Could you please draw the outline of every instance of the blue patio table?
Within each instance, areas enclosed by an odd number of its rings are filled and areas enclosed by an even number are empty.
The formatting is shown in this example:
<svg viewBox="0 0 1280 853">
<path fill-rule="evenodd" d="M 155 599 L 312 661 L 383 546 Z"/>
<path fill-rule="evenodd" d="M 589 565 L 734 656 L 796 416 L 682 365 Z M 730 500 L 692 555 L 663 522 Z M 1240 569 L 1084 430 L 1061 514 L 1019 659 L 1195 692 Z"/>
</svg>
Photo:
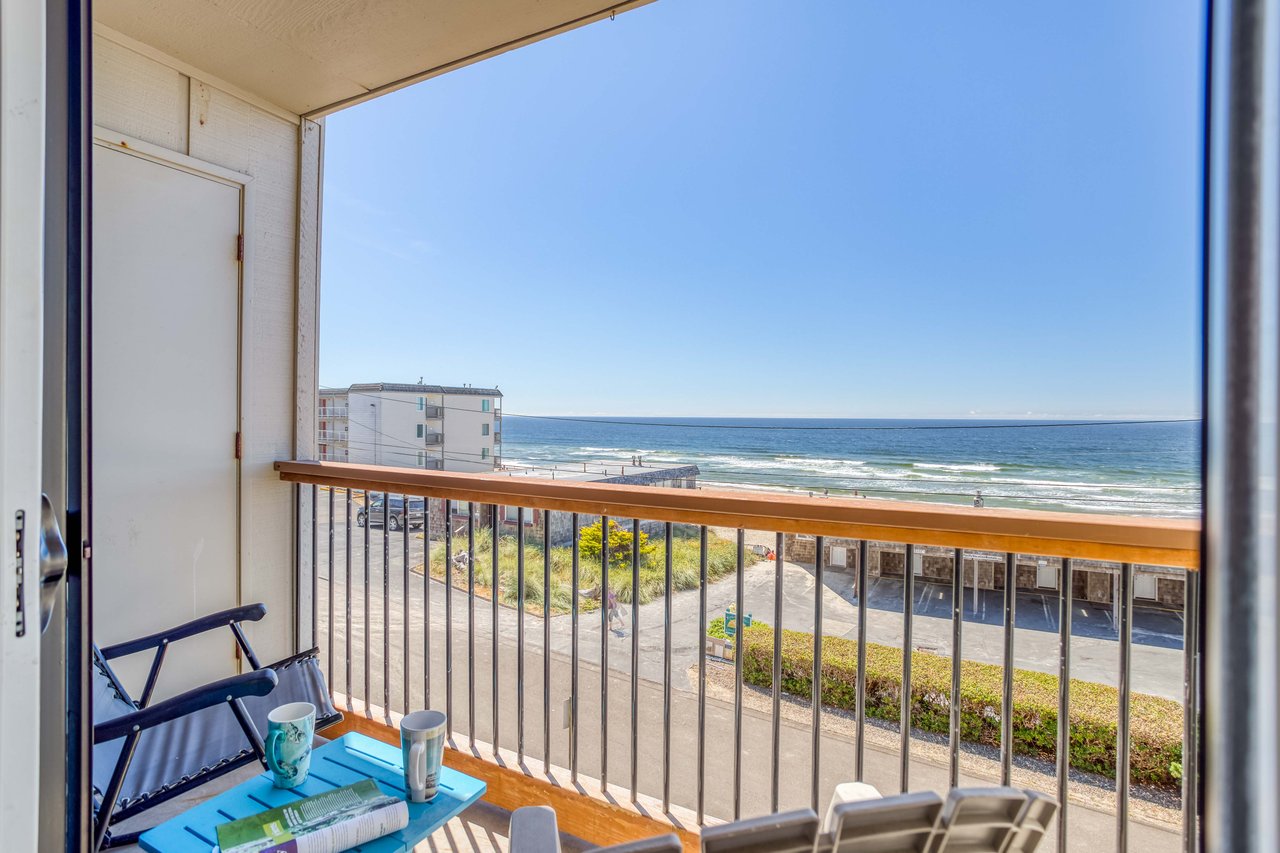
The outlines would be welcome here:
<svg viewBox="0 0 1280 853">
<path fill-rule="evenodd" d="M 349 733 L 314 750 L 307 782 L 289 791 L 273 787 L 270 772 L 262 773 L 143 833 L 138 844 L 149 853 L 208 853 L 216 848 L 216 826 L 234 820 L 371 777 L 387 795 L 405 797 L 401 749 L 357 733 Z M 479 799 L 486 791 L 485 783 L 447 767 L 442 768 L 439 793 L 430 803 L 408 803 L 409 823 L 405 829 L 352 849 L 364 853 L 408 853 L 414 846 Z"/>
</svg>

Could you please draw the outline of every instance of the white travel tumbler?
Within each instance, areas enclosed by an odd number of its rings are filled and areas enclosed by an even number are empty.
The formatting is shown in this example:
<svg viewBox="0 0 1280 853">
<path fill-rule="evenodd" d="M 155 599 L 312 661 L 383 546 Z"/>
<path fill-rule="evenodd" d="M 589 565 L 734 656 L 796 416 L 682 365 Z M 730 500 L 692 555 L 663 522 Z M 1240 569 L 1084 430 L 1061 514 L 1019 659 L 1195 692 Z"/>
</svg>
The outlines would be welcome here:
<svg viewBox="0 0 1280 853">
<path fill-rule="evenodd" d="M 422 710 L 408 714 L 401 721 L 401 739 L 406 789 L 409 802 L 422 803 L 430 801 L 437 793 L 441 770 L 447 717 L 444 712 L 433 710 Z"/>
</svg>

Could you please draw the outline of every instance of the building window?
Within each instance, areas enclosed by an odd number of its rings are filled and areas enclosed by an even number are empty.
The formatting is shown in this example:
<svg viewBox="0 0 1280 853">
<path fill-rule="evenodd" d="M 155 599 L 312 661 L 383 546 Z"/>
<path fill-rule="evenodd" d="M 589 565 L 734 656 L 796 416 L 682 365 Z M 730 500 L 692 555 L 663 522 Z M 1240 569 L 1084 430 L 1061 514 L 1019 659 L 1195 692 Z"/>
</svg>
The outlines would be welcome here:
<svg viewBox="0 0 1280 853">
<path fill-rule="evenodd" d="M 482 423 L 482 436 L 488 436 L 490 433 L 490 425 L 487 423 Z"/>
<path fill-rule="evenodd" d="M 417 407 L 419 411 L 425 411 L 426 398 L 423 396 L 419 396 L 417 399 Z"/>
<path fill-rule="evenodd" d="M 483 460 L 489 458 L 489 448 L 482 448 L 481 453 L 481 459 Z"/>
<path fill-rule="evenodd" d="M 508 523 L 518 523 L 519 508 L 514 506 L 503 506 L 504 516 L 504 521 Z M 525 512 L 524 523 L 527 526 L 533 524 L 532 511 Z"/>
<path fill-rule="evenodd" d="M 470 508 L 469 502 L 463 501 L 454 501 L 452 510 L 455 515 L 465 515 L 469 514 Z"/>
<path fill-rule="evenodd" d="M 420 423 L 416 425 L 416 432 L 417 438 L 424 438 L 424 424 Z"/>
<path fill-rule="evenodd" d="M 417 455 L 418 459 L 418 467 L 425 467 L 425 455 L 424 451 L 418 451 Z"/>
<path fill-rule="evenodd" d="M 488 399 L 482 399 L 481 404 L 482 406 L 481 411 L 486 413 L 491 411 L 491 401 Z"/>
</svg>

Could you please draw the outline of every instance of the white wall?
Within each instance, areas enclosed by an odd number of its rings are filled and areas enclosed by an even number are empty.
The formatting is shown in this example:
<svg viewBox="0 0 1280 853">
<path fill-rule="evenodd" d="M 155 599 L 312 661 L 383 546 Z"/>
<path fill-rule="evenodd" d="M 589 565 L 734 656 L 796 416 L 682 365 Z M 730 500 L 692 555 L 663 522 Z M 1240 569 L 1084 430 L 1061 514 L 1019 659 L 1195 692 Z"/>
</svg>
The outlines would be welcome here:
<svg viewBox="0 0 1280 853">
<path fill-rule="evenodd" d="M 243 296 L 249 319 L 244 331 L 243 440 L 241 465 L 243 538 L 248 552 L 241 570 L 241 602 L 265 601 L 269 612 L 265 621 L 248 627 L 257 652 L 269 661 L 293 650 L 294 615 L 293 514 L 292 486 L 277 479 L 272 463 L 295 456 L 295 404 L 304 406 L 295 387 L 298 244 L 299 120 L 283 111 L 233 95 L 177 61 L 102 28 L 94 28 L 94 118 L 98 126 L 253 177 L 254 216 L 246 235 L 247 277 Z M 200 416 L 198 394 L 191 394 L 193 419 Z M 310 389 L 309 409 L 315 413 L 315 388 Z M 314 421 L 308 444 L 314 449 Z"/>
<path fill-rule="evenodd" d="M 445 470 L 464 472 L 491 471 L 494 467 L 494 410 L 497 406 L 497 398 L 466 394 L 446 394 L 444 400 Z M 489 400 L 490 412 L 482 412 L 482 400 Z M 486 422 L 489 426 L 488 436 L 482 434 L 482 425 Z M 482 449 L 487 450 L 488 459 L 481 458 Z"/>
</svg>

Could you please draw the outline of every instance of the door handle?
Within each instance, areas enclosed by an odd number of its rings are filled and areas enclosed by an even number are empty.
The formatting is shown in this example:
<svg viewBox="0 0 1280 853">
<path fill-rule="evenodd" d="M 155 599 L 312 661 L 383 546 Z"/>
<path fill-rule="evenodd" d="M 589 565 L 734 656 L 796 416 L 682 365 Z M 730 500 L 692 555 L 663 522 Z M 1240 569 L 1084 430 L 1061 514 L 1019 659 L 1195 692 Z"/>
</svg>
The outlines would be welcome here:
<svg viewBox="0 0 1280 853">
<path fill-rule="evenodd" d="M 57 589 L 66 571 L 68 563 L 68 555 L 66 545 L 61 533 L 56 513 L 47 495 L 42 494 L 41 505 L 41 520 L 39 536 L 39 555 L 41 582 L 40 588 L 41 632 L 45 630 L 51 618 Z"/>
</svg>

